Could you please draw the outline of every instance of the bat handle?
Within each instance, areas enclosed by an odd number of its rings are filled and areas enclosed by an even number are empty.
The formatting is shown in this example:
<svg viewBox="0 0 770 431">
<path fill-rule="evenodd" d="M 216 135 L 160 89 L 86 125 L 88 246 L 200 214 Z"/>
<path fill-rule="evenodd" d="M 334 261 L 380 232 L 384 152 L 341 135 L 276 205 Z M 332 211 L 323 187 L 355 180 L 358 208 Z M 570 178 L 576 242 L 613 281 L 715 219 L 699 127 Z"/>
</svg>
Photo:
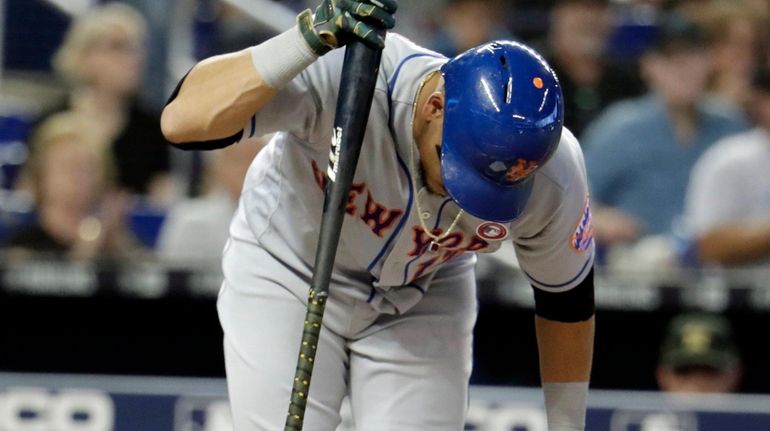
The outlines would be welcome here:
<svg viewBox="0 0 770 431">
<path fill-rule="evenodd" d="M 303 333 L 301 345 L 293 382 L 291 399 L 285 426 L 285 431 L 301 431 L 307 402 L 314 361 L 320 335 L 320 331 L 326 303 L 326 295 L 318 295 L 312 287 L 309 292 L 308 303 L 303 329 Z"/>
</svg>

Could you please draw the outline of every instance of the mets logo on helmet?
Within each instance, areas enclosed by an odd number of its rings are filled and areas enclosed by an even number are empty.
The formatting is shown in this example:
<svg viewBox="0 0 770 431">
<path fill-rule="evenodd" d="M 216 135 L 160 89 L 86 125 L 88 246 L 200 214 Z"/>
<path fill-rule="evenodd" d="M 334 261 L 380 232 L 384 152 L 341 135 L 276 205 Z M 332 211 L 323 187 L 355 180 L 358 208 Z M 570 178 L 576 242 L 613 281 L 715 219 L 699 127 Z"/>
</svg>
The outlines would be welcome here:
<svg viewBox="0 0 770 431">
<path fill-rule="evenodd" d="M 530 161 L 520 158 L 516 162 L 507 169 L 505 176 L 505 180 L 509 182 L 515 182 L 527 176 L 533 172 L 538 166 L 537 162 L 530 160 Z"/>
<path fill-rule="evenodd" d="M 575 229 L 570 238 L 570 245 L 573 250 L 577 252 L 582 252 L 589 249 L 593 240 L 593 228 L 588 196 L 586 198 L 585 203 L 579 220 Z"/>
</svg>

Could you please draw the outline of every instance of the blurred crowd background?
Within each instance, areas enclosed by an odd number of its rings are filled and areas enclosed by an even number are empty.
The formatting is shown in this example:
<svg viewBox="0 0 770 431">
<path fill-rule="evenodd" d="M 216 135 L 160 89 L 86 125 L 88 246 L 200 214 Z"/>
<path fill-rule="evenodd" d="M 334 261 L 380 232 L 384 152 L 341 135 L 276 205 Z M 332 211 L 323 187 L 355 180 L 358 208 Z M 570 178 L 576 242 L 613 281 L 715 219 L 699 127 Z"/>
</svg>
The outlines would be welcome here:
<svg viewBox="0 0 770 431">
<path fill-rule="evenodd" d="M 0 0 L 0 250 L 0 371 L 14 371 L 223 376 L 219 329 L 213 304 L 219 284 L 219 258 L 246 168 L 269 136 L 210 153 L 181 152 L 167 145 L 159 131 L 159 112 L 178 79 L 199 59 L 252 46 L 291 26 L 296 13 L 317 1 L 225 0 Z M 513 39 L 528 43 L 544 54 L 559 76 L 565 94 L 566 126 L 580 138 L 588 170 L 596 239 L 598 321 L 595 388 L 770 393 L 770 356 L 759 335 L 770 320 L 770 5 L 766 0 L 401 0 L 396 31 L 450 57 L 491 39 Z M 480 315 L 477 330 L 475 383 L 537 385 L 537 374 L 530 291 L 510 250 L 479 261 Z M 500 346 L 500 336 L 515 337 L 510 346 Z"/>
</svg>

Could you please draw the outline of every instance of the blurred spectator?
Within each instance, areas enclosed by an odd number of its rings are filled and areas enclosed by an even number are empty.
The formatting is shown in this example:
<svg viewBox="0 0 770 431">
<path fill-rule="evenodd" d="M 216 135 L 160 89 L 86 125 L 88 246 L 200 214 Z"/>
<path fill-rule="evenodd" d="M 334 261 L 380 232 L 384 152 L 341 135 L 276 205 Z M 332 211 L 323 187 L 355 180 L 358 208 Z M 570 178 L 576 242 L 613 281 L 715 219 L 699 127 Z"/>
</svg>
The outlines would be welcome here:
<svg viewBox="0 0 770 431">
<path fill-rule="evenodd" d="M 607 55 L 615 61 L 633 67 L 637 66 L 638 60 L 654 40 L 658 21 L 663 14 L 664 9 L 661 1 L 645 0 L 635 0 L 624 2 L 613 1 L 611 6 L 612 14 L 612 32 L 608 40 Z"/>
<path fill-rule="evenodd" d="M 445 6 L 446 0 L 422 0 L 418 1 L 403 1 L 399 2 L 396 23 L 394 31 L 407 37 L 417 43 L 424 46 L 430 46 L 439 28 L 443 27 L 442 17 L 435 12 L 442 10 Z"/>
<path fill-rule="evenodd" d="M 750 131 L 726 138 L 707 151 L 694 167 L 687 196 L 686 219 L 696 240 L 699 259 L 706 263 L 729 265 L 760 265 L 770 268 L 770 160 L 770 68 L 764 68 L 758 72 L 751 88 L 753 96 L 751 107 L 758 126 Z"/>
<path fill-rule="evenodd" d="M 610 29 L 611 19 L 608 0 L 562 0 L 551 10 L 548 43 L 549 61 L 560 79 L 565 99 L 565 124 L 576 136 L 580 137 L 585 127 L 610 103 L 619 99 L 639 95 L 644 90 L 639 79 L 610 63 L 606 55 L 606 50 Z"/>
<path fill-rule="evenodd" d="M 746 108 L 750 95 L 750 86 L 752 78 L 759 66 L 763 64 L 767 56 L 767 27 L 770 23 L 766 14 L 760 7 L 752 7 L 750 2 L 744 1 L 718 2 L 707 8 L 703 8 L 704 17 L 712 43 L 714 70 L 710 89 L 716 96 L 740 109 Z"/>
<path fill-rule="evenodd" d="M 593 199 L 596 204 L 594 224 L 597 240 L 604 245 L 625 243 L 645 235 L 657 235 L 670 233 L 673 220 L 682 213 L 685 192 L 691 168 L 699 156 L 716 140 L 746 128 L 745 121 L 739 113 L 704 97 L 710 66 L 705 35 L 700 27 L 680 15 L 673 15 L 664 20 L 654 44 L 641 60 L 642 73 L 650 88 L 650 94 L 634 100 L 619 102 L 609 107 L 584 133 L 583 144 L 586 149 L 586 161 Z"/>
<path fill-rule="evenodd" d="M 193 268 L 205 268 L 218 267 L 221 260 L 221 254 L 229 233 L 229 225 L 237 205 L 246 172 L 255 156 L 263 145 L 262 139 L 251 139 L 208 154 L 210 164 L 206 173 L 207 192 L 203 197 L 181 202 L 172 207 L 161 230 L 158 246 L 158 253 L 162 260 L 174 267 Z"/>
<path fill-rule="evenodd" d="M 742 374 L 740 357 L 734 344 L 731 326 L 728 320 L 718 315 L 690 313 L 677 316 L 671 321 L 661 348 L 661 353 L 657 373 L 658 384 L 662 390 L 669 392 L 710 393 L 725 393 L 734 392 L 739 385 Z"/>
<path fill-rule="evenodd" d="M 116 164 L 116 178 L 118 187 L 131 193 L 146 195 L 156 202 L 168 202 L 171 196 L 169 148 L 160 131 L 158 116 L 145 111 L 137 104 L 135 99 L 142 71 L 145 52 L 144 47 L 146 27 L 143 17 L 129 6 L 119 3 L 110 3 L 92 8 L 72 23 L 53 61 L 55 68 L 71 85 L 71 92 L 60 110 L 70 109 L 83 113 L 104 137 L 100 141 L 109 147 Z"/>
<path fill-rule="evenodd" d="M 113 166 L 110 156 L 104 150 L 104 145 L 99 141 L 105 138 L 94 127 L 93 122 L 74 112 L 62 112 L 51 116 L 39 126 L 31 141 L 31 153 L 22 171 L 22 182 L 29 188 L 35 204 L 36 222 L 13 233 L 7 243 L 8 255 L 12 258 L 52 257 L 87 261 L 106 258 L 121 259 L 129 257 L 137 251 L 125 224 L 125 214 L 128 201 L 125 194 L 111 191 Z"/>
<path fill-rule="evenodd" d="M 502 25 L 505 17 L 505 7 L 498 0 L 449 0 L 443 11 L 443 26 L 439 28 L 439 33 L 430 46 L 435 50 L 450 57 L 455 56 L 469 49 L 489 41 L 499 39 L 513 39 L 513 35 Z"/>
</svg>

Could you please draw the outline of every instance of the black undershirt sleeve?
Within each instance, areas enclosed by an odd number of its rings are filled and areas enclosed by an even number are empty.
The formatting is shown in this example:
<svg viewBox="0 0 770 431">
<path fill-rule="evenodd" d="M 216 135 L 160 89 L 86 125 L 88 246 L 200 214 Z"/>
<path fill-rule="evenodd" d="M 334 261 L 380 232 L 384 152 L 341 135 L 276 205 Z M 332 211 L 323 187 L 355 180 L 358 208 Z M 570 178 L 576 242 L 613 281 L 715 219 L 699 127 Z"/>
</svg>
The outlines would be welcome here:
<svg viewBox="0 0 770 431">
<path fill-rule="evenodd" d="M 539 316 L 551 320 L 569 323 L 579 322 L 587 320 L 595 313 L 594 290 L 594 270 L 592 267 L 583 281 L 572 289 L 564 292 L 548 292 L 533 286 L 534 290 L 535 306 L 535 313 Z"/>
</svg>

